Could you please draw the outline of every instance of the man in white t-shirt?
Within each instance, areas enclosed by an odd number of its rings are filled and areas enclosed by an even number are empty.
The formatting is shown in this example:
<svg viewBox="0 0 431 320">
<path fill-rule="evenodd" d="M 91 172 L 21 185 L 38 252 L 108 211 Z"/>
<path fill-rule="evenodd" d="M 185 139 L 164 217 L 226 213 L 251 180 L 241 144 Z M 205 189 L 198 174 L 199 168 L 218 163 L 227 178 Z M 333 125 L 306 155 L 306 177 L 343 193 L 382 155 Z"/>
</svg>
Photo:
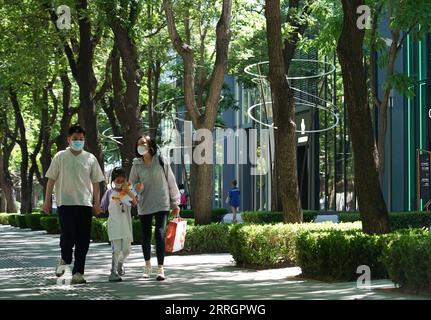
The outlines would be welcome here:
<svg viewBox="0 0 431 320">
<path fill-rule="evenodd" d="M 75 247 L 74 260 L 74 267 L 72 271 L 72 284 L 78 284 L 87 283 L 84 277 L 85 261 L 90 242 L 92 215 L 93 207 L 96 214 L 101 213 L 100 202 L 100 190 L 99 183 L 106 180 L 95 155 L 83 150 L 85 141 L 85 131 L 80 125 L 73 125 L 69 130 L 67 139 L 69 147 L 57 153 L 54 157 L 48 170 L 45 175 L 48 179 L 43 210 L 49 214 L 52 208 L 52 193 L 55 184 L 55 195 L 61 230 L 60 244 L 61 250 L 61 258 L 56 270 L 57 278 L 65 274 L 65 269 L 72 261 L 73 247 Z"/>
</svg>

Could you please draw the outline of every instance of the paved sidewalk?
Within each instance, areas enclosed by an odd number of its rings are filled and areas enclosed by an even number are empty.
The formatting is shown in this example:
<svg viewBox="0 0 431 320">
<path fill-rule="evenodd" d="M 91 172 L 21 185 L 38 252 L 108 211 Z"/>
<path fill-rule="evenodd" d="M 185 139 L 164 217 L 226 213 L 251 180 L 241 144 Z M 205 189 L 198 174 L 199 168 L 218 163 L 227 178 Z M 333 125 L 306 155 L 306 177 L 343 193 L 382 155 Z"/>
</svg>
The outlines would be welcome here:
<svg viewBox="0 0 431 320">
<path fill-rule="evenodd" d="M 393 284 L 387 280 L 371 282 L 373 290 L 356 289 L 356 282 L 330 284 L 316 281 L 291 278 L 300 273 L 300 268 L 269 269 L 257 271 L 236 267 L 230 254 L 213 254 L 182 256 L 168 256 L 165 260 L 167 280 L 160 283 L 154 279 L 141 279 L 144 261 L 141 252 L 140 246 L 133 246 L 131 255 L 126 264 L 126 274 L 121 283 L 109 283 L 107 279 L 109 274 L 111 254 L 109 244 L 92 243 L 87 258 L 86 271 L 87 285 L 73 286 L 67 285 L 69 274 L 58 280 L 54 274 L 54 267 L 59 257 L 59 235 L 47 235 L 44 231 L 32 231 L 6 226 L 0 226 L 0 299 L 208 299 L 414 299 L 420 299 L 420 297 L 374 289 L 381 288 L 394 288 Z M 154 257 L 152 265 L 157 265 Z M 62 284 L 62 279 L 67 284 Z"/>
</svg>

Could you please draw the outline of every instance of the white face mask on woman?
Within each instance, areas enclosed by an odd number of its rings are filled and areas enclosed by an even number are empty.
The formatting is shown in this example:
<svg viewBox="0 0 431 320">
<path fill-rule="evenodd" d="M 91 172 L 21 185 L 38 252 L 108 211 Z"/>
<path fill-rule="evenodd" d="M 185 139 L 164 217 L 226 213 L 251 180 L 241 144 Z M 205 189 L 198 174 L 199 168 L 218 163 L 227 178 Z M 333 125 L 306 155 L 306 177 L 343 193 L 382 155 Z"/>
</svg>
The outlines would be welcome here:
<svg viewBox="0 0 431 320">
<path fill-rule="evenodd" d="M 139 145 L 137 149 L 138 153 L 142 156 L 143 156 L 148 153 L 148 147 L 143 145 Z"/>
</svg>

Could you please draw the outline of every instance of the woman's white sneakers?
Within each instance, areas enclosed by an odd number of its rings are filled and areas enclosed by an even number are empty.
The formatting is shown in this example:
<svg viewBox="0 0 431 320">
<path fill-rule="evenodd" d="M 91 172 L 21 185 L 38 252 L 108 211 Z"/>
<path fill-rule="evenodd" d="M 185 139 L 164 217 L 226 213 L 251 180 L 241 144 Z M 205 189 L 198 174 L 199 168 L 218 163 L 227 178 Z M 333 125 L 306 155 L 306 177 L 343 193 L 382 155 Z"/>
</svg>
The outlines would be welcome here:
<svg viewBox="0 0 431 320">
<path fill-rule="evenodd" d="M 156 280 L 161 281 L 165 280 L 166 278 L 164 273 L 164 269 L 163 266 L 158 266 L 156 278 Z M 150 276 L 152 272 L 152 267 L 147 265 L 144 267 L 144 271 L 143 278 L 146 279 L 150 278 Z"/>
<path fill-rule="evenodd" d="M 159 266 L 158 269 L 156 280 L 157 279 L 158 281 L 162 281 L 166 279 L 165 277 L 164 270 L 163 266 Z"/>
<path fill-rule="evenodd" d="M 147 266 L 147 264 L 144 268 L 144 271 L 143 278 L 147 279 L 149 278 L 152 271 L 152 267 L 151 266 Z"/>
<path fill-rule="evenodd" d="M 60 277 L 64 275 L 65 271 L 67 265 L 61 257 L 59 260 L 59 262 L 55 270 L 55 273 L 57 277 Z"/>
</svg>

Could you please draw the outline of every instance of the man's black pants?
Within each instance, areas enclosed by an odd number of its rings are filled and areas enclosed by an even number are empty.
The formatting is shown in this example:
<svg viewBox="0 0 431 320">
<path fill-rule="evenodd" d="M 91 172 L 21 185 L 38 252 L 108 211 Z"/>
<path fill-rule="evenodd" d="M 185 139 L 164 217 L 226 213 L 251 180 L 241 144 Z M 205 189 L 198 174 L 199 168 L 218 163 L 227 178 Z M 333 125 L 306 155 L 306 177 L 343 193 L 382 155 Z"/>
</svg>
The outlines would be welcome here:
<svg viewBox="0 0 431 320">
<path fill-rule="evenodd" d="M 71 264 L 72 260 L 73 248 L 75 245 L 75 251 L 74 256 L 75 258 L 74 267 L 71 274 L 79 273 L 84 274 L 86 256 L 88 252 L 90 241 L 92 217 L 92 207 L 84 206 L 60 206 L 58 208 L 61 230 L 60 244 L 61 250 L 61 256 L 66 264 Z"/>
</svg>

